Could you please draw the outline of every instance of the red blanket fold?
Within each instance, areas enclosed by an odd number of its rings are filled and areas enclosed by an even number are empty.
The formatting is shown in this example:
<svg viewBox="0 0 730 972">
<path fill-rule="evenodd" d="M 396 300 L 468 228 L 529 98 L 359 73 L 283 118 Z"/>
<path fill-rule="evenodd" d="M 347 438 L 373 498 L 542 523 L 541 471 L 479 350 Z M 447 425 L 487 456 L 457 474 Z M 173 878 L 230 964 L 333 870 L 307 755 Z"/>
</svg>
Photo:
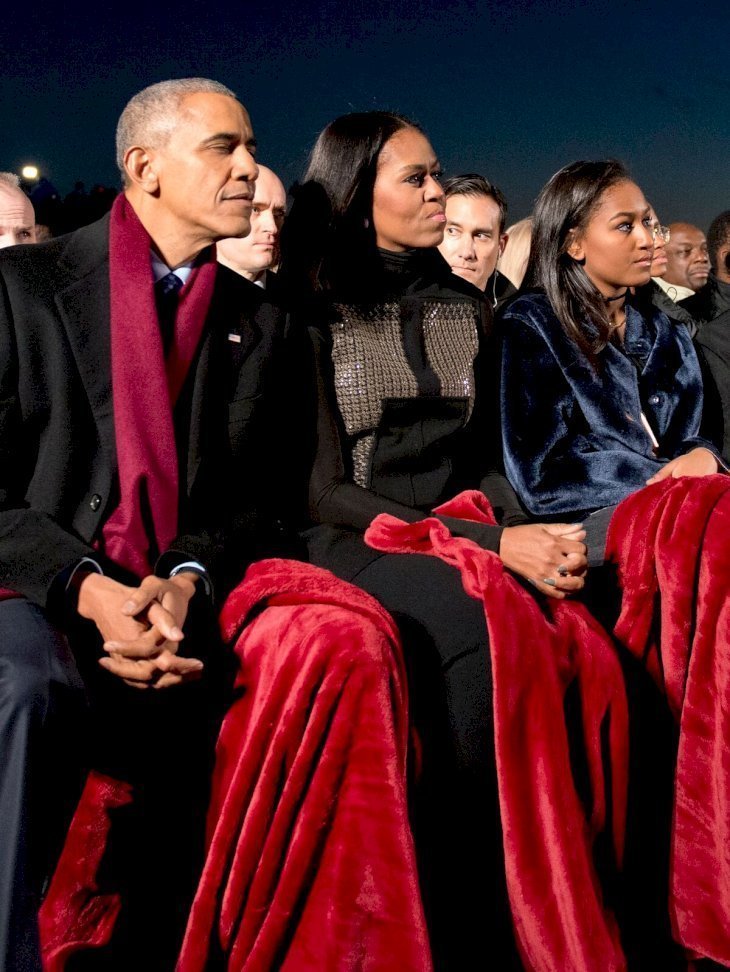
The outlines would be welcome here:
<svg viewBox="0 0 730 972">
<path fill-rule="evenodd" d="M 405 767 L 408 730 L 406 688 L 396 629 L 385 611 L 368 595 L 322 570 L 295 562 L 265 561 L 250 567 L 243 584 L 229 597 L 220 619 L 225 638 L 235 642 L 241 666 L 235 688 L 241 693 L 225 718 L 219 740 L 209 824 L 209 850 L 178 965 L 180 972 L 203 970 L 212 940 L 229 970 L 353 970 L 368 969 L 429 970 L 431 965 L 406 806 Z M 244 628 L 253 610 L 267 607 Z"/>
<path fill-rule="evenodd" d="M 387 613 L 370 596 L 317 568 L 295 562 L 270 560 L 254 565 L 224 606 L 220 625 L 241 659 L 235 699 L 220 733 L 209 821 L 209 850 L 190 918 L 178 967 L 183 972 L 204 969 L 211 948 L 229 970 L 378 970 L 392 967 L 405 972 L 430 972 L 431 962 L 406 803 L 407 696 L 397 632 Z M 119 899 L 98 892 L 97 876 L 116 807 L 134 798 L 127 785 L 91 774 L 40 917 L 46 972 L 61 972 L 70 953 L 108 943 L 119 909 Z"/>
<path fill-rule="evenodd" d="M 580 603 L 550 600 L 544 610 L 504 569 L 498 556 L 465 539 L 452 537 L 446 526 L 433 517 L 410 525 L 384 514 L 375 519 L 365 538 L 375 549 L 396 553 L 421 553 L 439 557 L 460 570 L 466 592 L 484 603 L 490 642 L 494 689 L 495 748 L 508 889 L 519 946 L 526 968 L 548 972 L 607 972 L 625 968 L 617 926 L 604 905 L 592 858 L 593 839 L 606 824 L 608 800 L 612 804 L 613 840 L 617 859 L 621 859 L 626 805 L 628 726 L 622 672 L 609 639 Z M 582 700 L 583 729 L 592 787 L 592 813 L 589 820 L 573 785 L 564 710 L 565 689 L 577 678 Z M 489 504 L 481 493 L 475 491 L 462 494 L 435 512 L 464 519 L 494 522 Z M 601 753 L 601 726 L 609 720 L 610 775 L 605 773 Z"/>
<path fill-rule="evenodd" d="M 97 877 L 111 828 L 115 810 L 133 801 L 133 788 L 127 783 L 92 771 L 87 780 L 60 858 L 39 917 L 44 972 L 63 972 L 67 959 L 76 952 L 102 947 L 110 940 L 121 906 L 120 895 L 103 893 L 99 889 Z"/>
<path fill-rule="evenodd" d="M 632 495 L 619 506 L 610 525 L 607 553 L 619 566 L 619 577 L 623 592 L 622 610 L 614 633 L 636 656 L 644 660 L 664 691 L 680 728 L 676 773 L 670 885 L 670 907 L 675 938 L 690 951 L 730 966 L 730 597 L 730 477 L 718 475 L 701 479 L 684 478 L 662 482 Z"/>
</svg>

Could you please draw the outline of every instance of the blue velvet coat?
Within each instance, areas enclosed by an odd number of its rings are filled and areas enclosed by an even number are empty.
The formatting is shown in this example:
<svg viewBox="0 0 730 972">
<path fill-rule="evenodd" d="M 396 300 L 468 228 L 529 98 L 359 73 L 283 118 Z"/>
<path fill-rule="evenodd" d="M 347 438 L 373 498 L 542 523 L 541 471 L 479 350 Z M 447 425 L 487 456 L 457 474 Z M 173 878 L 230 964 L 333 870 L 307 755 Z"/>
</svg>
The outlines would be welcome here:
<svg viewBox="0 0 730 972">
<path fill-rule="evenodd" d="M 667 461 L 697 446 L 714 447 L 698 435 L 702 409 L 702 386 L 699 365 L 687 329 L 653 307 L 646 318 L 634 307 L 628 305 L 624 349 L 609 344 L 600 354 L 600 367 L 595 369 L 563 329 L 544 293 L 527 293 L 509 304 L 500 318 L 503 346 L 501 405 L 506 473 L 522 502 L 532 514 L 542 519 L 562 519 L 568 514 L 581 516 L 602 507 L 614 505 L 641 486 Z M 659 443 L 658 455 L 640 417 L 643 410 Z"/>
</svg>

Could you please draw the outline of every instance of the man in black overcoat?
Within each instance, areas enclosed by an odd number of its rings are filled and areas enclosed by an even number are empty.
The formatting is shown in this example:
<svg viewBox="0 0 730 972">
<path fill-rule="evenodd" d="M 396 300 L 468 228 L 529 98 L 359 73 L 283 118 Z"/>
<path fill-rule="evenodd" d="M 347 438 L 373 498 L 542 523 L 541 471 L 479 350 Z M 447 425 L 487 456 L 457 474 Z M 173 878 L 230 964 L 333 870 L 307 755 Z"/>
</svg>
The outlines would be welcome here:
<svg viewBox="0 0 730 972">
<path fill-rule="evenodd" d="M 730 209 L 714 219 L 708 232 L 708 251 L 712 268 L 707 283 L 694 295 L 680 303 L 698 322 L 698 330 L 694 340 L 703 374 L 704 388 L 703 433 L 721 449 L 726 460 L 730 459 Z"/>
<path fill-rule="evenodd" d="M 148 839 L 130 849 L 129 859 L 147 861 L 148 919 L 145 968 L 166 967 L 175 944 L 161 944 L 168 924 L 185 922 L 184 898 L 193 876 L 193 848 L 185 845 L 195 787 L 207 770 L 215 709 L 210 677 L 217 660 L 212 607 L 238 577 L 268 525 L 259 497 L 265 484 L 263 445 L 274 432 L 268 403 L 278 397 L 276 376 L 283 344 L 278 315 L 235 275 L 222 266 L 213 272 L 215 240 L 247 234 L 256 174 L 253 134 L 247 112 L 227 88 L 201 78 L 155 84 L 133 98 L 120 118 L 116 145 L 125 188 L 111 215 L 68 236 L 32 247 L 11 247 L 0 255 L 0 667 L 0 965 L 5 971 L 40 969 L 36 913 L 43 881 L 66 822 L 62 808 L 74 764 L 83 762 L 128 779 L 146 781 L 177 802 L 169 818 L 145 821 Z M 139 294 L 139 317 L 153 320 L 152 346 L 176 395 L 165 403 L 174 444 L 153 433 L 160 416 L 139 411 L 149 390 L 147 373 L 129 379 L 128 361 L 139 355 L 135 306 Z M 140 288 L 115 283 L 135 261 L 150 279 Z M 158 872 L 179 882 L 180 900 L 160 901 Z M 196 338 L 180 351 L 178 333 L 183 305 Z M 119 429 L 122 406 L 126 415 L 143 414 L 142 421 Z M 113 235 L 120 212 L 134 231 Z M 197 303 L 184 298 L 192 279 L 199 283 Z"/>
</svg>

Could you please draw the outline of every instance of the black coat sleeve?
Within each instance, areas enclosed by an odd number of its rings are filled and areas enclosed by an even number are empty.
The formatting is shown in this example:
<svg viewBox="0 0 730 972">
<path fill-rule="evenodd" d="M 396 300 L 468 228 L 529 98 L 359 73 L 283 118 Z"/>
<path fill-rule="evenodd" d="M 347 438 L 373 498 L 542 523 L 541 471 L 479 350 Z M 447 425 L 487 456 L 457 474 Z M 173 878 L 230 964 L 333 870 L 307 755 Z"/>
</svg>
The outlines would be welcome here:
<svg viewBox="0 0 730 972">
<path fill-rule="evenodd" d="M 725 463 L 730 462 L 730 311 L 721 317 L 702 326 L 695 340 L 695 345 L 702 372 L 704 397 L 702 426 L 701 433 L 715 444 L 721 450 Z"/>
</svg>

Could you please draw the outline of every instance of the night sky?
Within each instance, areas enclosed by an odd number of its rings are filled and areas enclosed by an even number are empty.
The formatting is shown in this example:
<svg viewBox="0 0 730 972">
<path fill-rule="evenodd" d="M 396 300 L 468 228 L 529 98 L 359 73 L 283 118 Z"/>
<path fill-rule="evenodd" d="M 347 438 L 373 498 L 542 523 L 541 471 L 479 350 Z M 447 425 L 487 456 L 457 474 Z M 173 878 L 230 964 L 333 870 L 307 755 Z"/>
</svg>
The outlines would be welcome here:
<svg viewBox="0 0 730 972">
<path fill-rule="evenodd" d="M 117 185 L 113 141 L 116 119 L 129 97 L 147 84 L 171 77 L 205 75 L 231 86 L 249 110 L 260 147 L 258 156 L 290 183 L 300 175 L 315 136 L 330 119 L 348 111 L 390 107 L 418 120 L 427 132 L 448 174 L 477 170 L 498 184 L 509 198 L 511 222 L 528 214 L 539 188 L 556 169 L 579 158 L 618 157 L 627 163 L 664 222 L 686 219 L 704 226 L 730 202 L 730 5 L 726 0 L 573 0 L 373 0 L 226 4 L 182 0 L 176 5 L 136 4 L 137 16 L 117 5 L 77 3 L 50 13 L 24 4 L 4 13 L 0 41 L 2 59 L 0 169 L 16 170 L 33 160 L 65 195 L 76 180 Z"/>
</svg>

